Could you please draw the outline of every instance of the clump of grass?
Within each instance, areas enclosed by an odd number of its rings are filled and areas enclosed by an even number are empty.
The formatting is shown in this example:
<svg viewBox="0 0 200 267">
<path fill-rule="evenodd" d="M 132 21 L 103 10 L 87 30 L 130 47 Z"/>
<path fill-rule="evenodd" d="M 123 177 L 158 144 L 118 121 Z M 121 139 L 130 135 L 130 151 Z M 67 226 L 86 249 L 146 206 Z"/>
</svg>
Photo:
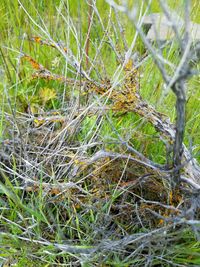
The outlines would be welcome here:
<svg viewBox="0 0 200 267">
<path fill-rule="evenodd" d="M 4 71 L 4 80 L 0 87 L 1 103 L 0 137 L 1 141 L 0 208 L 0 238 L 1 242 L 0 260 L 5 264 L 14 264 L 18 266 L 99 266 L 139 266 L 169 266 L 173 264 L 186 264 L 190 266 L 199 264 L 199 245 L 191 229 L 181 221 L 174 226 L 170 218 L 180 213 L 185 201 L 179 191 L 173 200 L 169 180 L 157 171 L 134 160 L 131 153 L 127 153 L 127 142 L 140 153 L 158 164 L 166 164 L 166 148 L 155 128 L 146 119 L 130 111 L 114 112 L 110 95 L 122 87 L 127 74 L 124 70 L 125 55 L 134 39 L 135 30 L 124 15 L 118 14 L 102 1 L 98 1 L 89 13 L 88 1 L 48 1 L 32 1 L 30 6 L 17 0 L 11 1 L 2 0 L 0 6 L 4 19 L 0 21 L 2 49 L 1 67 Z M 162 98 L 163 86 L 162 78 L 149 57 L 139 68 L 140 92 L 143 98 L 170 117 L 173 122 L 176 115 L 168 112 L 174 109 L 174 99 L 172 95 Z M 190 134 L 195 143 L 198 139 L 198 91 L 193 88 L 199 84 L 195 77 L 189 84 L 188 103 L 188 125 L 186 131 L 186 144 Z M 167 58 L 175 63 L 178 59 L 177 47 L 173 45 L 164 52 Z M 141 40 L 137 39 L 134 48 L 139 54 L 139 59 L 146 52 Z M 34 70 L 29 62 L 25 61 L 24 54 L 36 61 L 32 64 L 40 64 L 45 67 Z M 157 1 L 153 1 L 150 11 L 160 11 Z M 98 85 L 106 84 L 109 90 L 98 93 Z M 88 15 L 91 21 L 90 38 L 88 38 Z M 39 71 L 38 79 L 33 79 L 34 71 Z M 90 49 L 86 53 L 86 44 L 89 39 Z M 49 78 L 42 79 L 42 74 L 49 74 Z M 108 150 L 107 156 L 100 156 Z M 58 79 L 51 78 L 56 74 Z M 195 148 L 198 153 L 198 144 Z M 67 80 L 72 82 L 59 82 Z"/>
</svg>

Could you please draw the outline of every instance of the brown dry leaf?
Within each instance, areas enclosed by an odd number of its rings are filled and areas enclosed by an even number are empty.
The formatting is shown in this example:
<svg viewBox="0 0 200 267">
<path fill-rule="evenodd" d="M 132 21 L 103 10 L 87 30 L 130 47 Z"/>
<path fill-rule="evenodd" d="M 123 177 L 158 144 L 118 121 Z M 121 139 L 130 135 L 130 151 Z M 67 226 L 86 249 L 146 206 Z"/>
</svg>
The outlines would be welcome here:
<svg viewBox="0 0 200 267">
<path fill-rule="evenodd" d="M 37 63 L 33 58 L 27 55 L 23 56 L 23 58 L 27 60 L 27 61 L 31 63 L 32 67 L 37 70 L 43 70 L 44 68 L 41 64 Z"/>
<path fill-rule="evenodd" d="M 40 43 L 41 42 L 41 38 L 36 36 L 37 37 L 33 37 L 33 39 L 36 43 Z"/>
<path fill-rule="evenodd" d="M 55 48 L 59 47 L 62 48 L 67 54 L 68 49 L 66 47 L 59 43 L 55 43 L 48 40 L 42 39 L 42 38 L 37 36 L 34 36 L 28 40 L 31 41 L 32 41 L 37 43 L 41 45 L 44 45 L 49 46 Z"/>
</svg>

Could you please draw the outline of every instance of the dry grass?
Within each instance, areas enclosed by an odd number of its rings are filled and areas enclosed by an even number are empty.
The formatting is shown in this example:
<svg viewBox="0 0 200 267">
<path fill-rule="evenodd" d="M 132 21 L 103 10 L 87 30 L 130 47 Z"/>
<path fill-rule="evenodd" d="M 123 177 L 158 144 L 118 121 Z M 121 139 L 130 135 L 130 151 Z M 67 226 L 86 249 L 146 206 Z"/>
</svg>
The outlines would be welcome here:
<svg viewBox="0 0 200 267">
<path fill-rule="evenodd" d="M 2 97 L 1 102 L 0 193 L 0 260 L 4 266 L 9 264 L 19 266 L 186 266 L 199 266 L 199 201 L 197 181 L 189 176 L 195 173 L 188 167 L 190 163 L 182 169 L 182 183 L 176 191 L 172 190 L 171 179 L 173 171 L 172 148 L 175 132 L 173 124 L 169 121 L 167 111 L 174 109 L 174 96 L 170 95 L 156 108 L 149 105 L 156 97 L 159 103 L 163 81 L 134 28 L 130 27 L 130 22 L 126 16 L 100 1 L 80 2 L 76 5 L 70 1 L 61 1 L 45 3 L 33 2 L 29 6 L 21 1 L 8 2 L 8 10 L 3 0 L 1 8 L 6 19 L 1 25 L 3 38 L 1 66 L 4 79 L 0 91 Z M 179 58 L 175 43 L 162 52 L 169 66 L 179 64 Z M 194 122 L 193 137 L 198 138 L 198 122 Z M 194 93 L 194 84 L 199 81 L 193 78 L 188 91 Z M 187 159 L 189 149 L 185 146 L 184 155 Z M 189 121 L 193 120 L 191 112 L 195 105 L 189 111 Z M 147 11 L 144 5 L 140 15 Z M 153 89 L 155 94 L 150 98 Z M 43 14 L 50 14 L 48 18 Z"/>
</svg>

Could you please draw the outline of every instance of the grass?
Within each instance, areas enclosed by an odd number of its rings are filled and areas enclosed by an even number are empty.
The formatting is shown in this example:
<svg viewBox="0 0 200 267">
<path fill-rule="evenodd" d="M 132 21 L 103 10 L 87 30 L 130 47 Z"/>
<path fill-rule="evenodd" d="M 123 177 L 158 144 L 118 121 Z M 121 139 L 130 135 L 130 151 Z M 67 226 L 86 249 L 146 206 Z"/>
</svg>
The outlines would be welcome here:
<svg viewBox="0 0 200 267">
<path fill-rule="evenodd" d="M 1 51 L 0 66 L 0 136 L 4 153 L 9 155 L 9 160 L 1 162 L 0 195 L 0 264 L 15 266 L 143 266 L 199 266 L 199 244 L 191 228 L 185 226 L 169 227 L 164 237 L 163 232 L 153 232 L 160 228 L 159 220 L 147 211 L 154 208 L 157 212 L 165 215 L 166 210 L 140 202 L 145 199 L 152 201 L 160 200 L 169 205 L 169 183 L 154 173 L 144 183 L 135 188 L 131 182 L 135 179 L 149 173 L 148 169 L 134 163 L 128 158 L 124 160 L 107 158 L 86 166 L 85 161 L 90 159 L 100 149 L 123 153 L 127 151 L 119 141 L 119 137 L 129 142 L 136 149 L 150 159 L 161 164 L 165 163 L 165 147 L 154 127 L 143 118 L 131 112 L 124 114 L 100 110 L 106 101 L 109 106 L 110 100 L 99 96 L 91 91 L 87 94 L 78 86 L 64 84 L 54 80 L 32 79 L 33 68 L 30 63 L 19 56 L 22 51 L 54 73 L 79 81 L 84 79 L 77 72 L 73 56 L 67 62 L 64 54 L 52 47 L 27 40 L 34 36 L 39 36 L 44 40 L 48 39 L 48 35 L 57 43 L 61 40 L 71 52 L 81 64 L 81 68 L 88 73 L 91 66 L 90 77 L 100 83 L 108 79 L 112 81 L 123 79 L 124 73 L 120 68 L 120 55 L 124 56 L 126 50 L 124 42 L 130 47 L 136 32 L 124 14 L 117 14 L 124 26 L 124 33 L 120 33 L 115 14 L 104 1 L 97 1 L 98 15 L 94 14 L 90 35 L 89 66 L 87 66 L 85 51 L 88 27 L 88 16 L 89 8 L 86 1 L 21 1 L 22 5 L 16 0 L 2 0 L 0 4 L 0 13 L 2 18 L 0 22 Z M 159 111 L 165 113 L 174 123 L 175 119 L 175 99 L 172 93 L 163 96 L 164 85 L 160 74 L 150 58 L 140 68 L 140 84 L 142 97 Z M 187 121 L 185 139 L 186 145 L 194 145 L 194 153 L 199 161 L 199 114 L 199 77 L 193 77 L 188 84 Z M 176 64 L 179 59 L 177 47 L 173 45 L 164 51 L 166 58 Z M 192 1 L 191 19 L 199 23 L 199 1 Z M 141 242 L 127 243 L 126 237 L 133 234 L 137 240 L 139 234 L 147 235 Z M 138 37 L 134 49 L 142 56 L 146 49 Z M 157 13 L 161 9 L 157 1 L 153 1 L 150 10 Z M 169 2 L 174 9 L 180 9 L 181 3 Z M 53 121 L 47 122 L 49 116 L 56 117 Z M 91 104 L 91 114 L 87 110 Z M 148 235 L 152 230 L 152 240 Z M 11 140 L 16 141 L 11 147 Z M 81 115 L 76 111 L 83 110 Z M 124 242 L 117 244 L 120 239 Z M 168 227 L 167 222 L 163 227 Z"/>
</svg>

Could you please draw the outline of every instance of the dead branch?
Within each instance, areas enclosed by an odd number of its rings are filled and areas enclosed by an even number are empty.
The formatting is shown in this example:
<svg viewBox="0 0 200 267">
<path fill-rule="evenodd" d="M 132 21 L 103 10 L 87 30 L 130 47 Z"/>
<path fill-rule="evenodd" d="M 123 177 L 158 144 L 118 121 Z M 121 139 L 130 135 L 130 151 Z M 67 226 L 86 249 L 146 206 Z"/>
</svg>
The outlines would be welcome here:
<svg viewBox="0 0 200 267">
<path fill-rule="evenodd" d="M 174 171 L 172 181 L 173 185 L 177 185 L 180 181 L 181 169 L 183 157 L 187 159 L 190 176 L 194 179 L 197 184 L 200 180 L 200 168 L 196 161 L 191 159 L 190 153 L 187 150 L 183 143 L 184 134 L 185 126 L 185 111 L 186 99 L 185 95 L 186 87 L 185 83 L 188 78 L 192 76 L 191 64 L 190 64 L 193 58 L 192 55 L 197 54 L 194 50 L 191 50 L 191 40 L 189 34 L 189 1 L 186 1 L 185 6 L 185 36 L 183 41 L 180 40 L 180 36 L 179 31 L 176 24 L 172 19 L 169 13 L 167 6 L 163 4 L 163 11 L 168 19 L 172 22 L 172 27 L 174 31 L 175 35 L 179 41 L 180 47 L 182 51 L 182 57 L 173 77 L 170 77 L 167 73 L 165 67 L 164 59 L 162 56 L 160 57 L 159 53 L 153 46 L 146 37 L 138 23 L 136 17 L 136 12 L 134 8 L 130 12 L 127 8 L 127 6 L 123 6 L 123 9 L 133 23 L 137 31 L 140 35 L 144 43 L 154 59 L 155 63 L 162 75 L 163 79 L 167 85 L 174 93 L 176 97 L 176 125 L 175 129 L 171 127 L 161 120 L 161 124 L 157 121 L 159 116 L 150 115 L 154 126 L 158 128 L 163 133 L 168 135 L 172 138 L 173 142 L 173 161 Z M 108 1 L 107 2 L 119 10 L 119 6 L 114 3 L 114 1 Z M 149 117 L 149 112 L 144 113 Z M 191 171 L 193 166 L 194 166 L 195 171 Z M 155 110 L 154 114 L 159 115 Z M 136 109 L 135 112 L 138 113 Z"/>
</svg>

